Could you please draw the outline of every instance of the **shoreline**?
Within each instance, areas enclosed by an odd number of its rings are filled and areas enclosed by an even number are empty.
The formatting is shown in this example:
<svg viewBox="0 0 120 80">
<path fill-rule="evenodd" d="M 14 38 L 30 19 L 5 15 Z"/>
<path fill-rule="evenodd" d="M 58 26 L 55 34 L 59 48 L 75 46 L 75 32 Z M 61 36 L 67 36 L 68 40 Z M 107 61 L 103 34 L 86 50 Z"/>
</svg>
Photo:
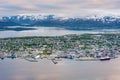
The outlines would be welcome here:
<svg viewBox="0 0 120 80">
<path fill-rule="evenodd" d="M 120 34 L 120 29 L 102 29 L 88 30 L 74 30 L 62 29 L 56 28 L 46 27 L 48 28 L 44 27 L 40 27 L 36 28 L 36 30 L 30 30 L 18 31 L 10 30 L 0 31 L 0 38 L 8 38 L 23 37 L 30 37 L 37 36 L 35 37 L 40 36 L 44 36 L 42 37 L 46 36 L 50 37 L 59 36 L 69 35 L 74 34 L 78 35 L 87 34 L 109 34 L 107 33 L 116 34 Z"/>
<path fill-rule="evenodd" d="M 4 39 L 15 38 L 26 38 L 24 37 L 29 38 L 34 37 L 32 38 L 39 37 L 59 37 L 63 36 L 76 35 L 84 35 L 84 34 L 93 35 L 106 34 L 120 34 L 120 31 L 115 32 L 117 31 L 109 31 L 97 32 L 98 31 L 94 32 L 96 31 L 91 32 L 93 31 L 86 32 L 82 31 L 81 33 L 81 30 L 80 32 L 79 30 L 80 34 L 74 33 L 69 34 L 57 35 L 50 35 L 52 36 L 48 35 L 37 35 L 33 36 L 35 35 L 31 35 L 25 36 L 26 35 L 21 36 L 17 36 L 7 37 L 1 37 L 1 36 L 0 34 L 0 39 Z M 1 34 L 1 30 L 0 32 Z M 16 31 L 15 30 L 15 32 L 16 32 Z M 83 32 L 85 32 L 83 33 L 82 33 Z"/>
</svg>

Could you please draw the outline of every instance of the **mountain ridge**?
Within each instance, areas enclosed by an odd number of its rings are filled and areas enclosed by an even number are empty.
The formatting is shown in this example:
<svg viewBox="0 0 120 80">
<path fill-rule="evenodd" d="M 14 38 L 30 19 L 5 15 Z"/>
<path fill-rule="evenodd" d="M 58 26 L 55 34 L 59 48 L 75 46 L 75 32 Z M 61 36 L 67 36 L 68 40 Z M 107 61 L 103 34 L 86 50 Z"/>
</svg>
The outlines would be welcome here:
<svg viewBox="0 0 120 80">
<path fill-rule="evenodd" d="M 12 26 L 43 26 L 58 27 L 62 27 L 74 29 L 78 30 L 84 27 L 84 28 L 88 29 L 91 28 L 89 29 L 96 28 L 96 29 L 99 28 L 97 29 L 102 28 L 104 29 L 109 28 L 120 28 L 120 16 L 114 16 L 116 15 L 110 16 L 112 15 L 108 16 L 110 15 L 106 16 L 101 16 L 95 15 L 83 17 L 70 17 L 55 15 L 52 14 L 48 15 L 49 14 L 45 15 L 26 15 L 22 14 L 24 15 L 7 16 L 3 16 L 0 21 L 0 25 L 1 27 Z"/>
</svg>

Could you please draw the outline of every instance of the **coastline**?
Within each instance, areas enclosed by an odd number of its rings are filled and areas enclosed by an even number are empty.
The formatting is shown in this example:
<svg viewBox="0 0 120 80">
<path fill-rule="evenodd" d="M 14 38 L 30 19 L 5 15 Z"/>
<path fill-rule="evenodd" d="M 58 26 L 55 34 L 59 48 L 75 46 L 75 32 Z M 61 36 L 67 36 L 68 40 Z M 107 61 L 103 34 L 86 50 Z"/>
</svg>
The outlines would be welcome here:
<svg viewBox="0 0 120 80">
<path fill-rule="evenodd" d="M 45 27 L 37 27 L 39 28 L 35 27 L 37 29 L 33 30 L 29 30 L 19 31 L 10 30 L 0 31 L 0 38 L 10 38 L 21 37 L 25 37 L 40 36 L 51 36 L 52 37 L 57 36 L 61 36 L 73 34 L 79 35 L 84 34 L 109 34 L 107 33 L 111 34 L 109 33 L 114 34 L 120 34 L 120 29 L 102 29 L 98 30 L 100 29 L 96 30 L 98 29 L 94 30 L 70 30 L 59 28 L 61 29 L 57 28 Z"/>
</svg>

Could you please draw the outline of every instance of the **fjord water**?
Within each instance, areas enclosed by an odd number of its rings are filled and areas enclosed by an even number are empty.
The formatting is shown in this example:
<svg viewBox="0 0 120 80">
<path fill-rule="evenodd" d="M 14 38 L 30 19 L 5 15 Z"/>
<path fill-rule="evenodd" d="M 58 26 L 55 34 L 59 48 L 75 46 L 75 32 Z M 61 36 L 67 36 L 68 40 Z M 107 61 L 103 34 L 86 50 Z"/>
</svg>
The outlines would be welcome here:
<svg viewBox="0 0 120 80">
<path fill-rule="evenodd" d="M 40 60 L 37 62 L 30 62 L 23 59 L 18 59 L 18 58 L 16 59 L 8 59 L 0 60 L 0 80 L 120 80 L 120 58 L 115 59 L 108 61 L 79 61 L 67 60 L 63 60 L 59 62 L 56 65 L 51 62 L 53 61 L 47 60 Z M 79 31 L 62 29 L 62 28 L 41 27 L 40 27 L 38 29 L 38 27 L 32 30 L 31 29 L 18 31 L 14 30 L 8 30 L 0 31 L 0 38 L 15 37 L 32 36 L 57 36 L 69 34 L 76 34 L 89 33 L 93 33 L 93 34 L 97 33 L 101 33 L 102 32 L 101 30 L 95 31 L 97 30 L 89 31 L 82 31 L 84 30 Z M 114 30 L 117 31 L 119 32 L 119 30 Z M 113 29 L 112 31 L 114 31 Z"/>
<path fill-rule="evenodd" d="M 79 61 L 67 60 L 63 60 L 59 62 L 56 65 L 51 62 L 53 61 L 47 60 L 39 60 L 39 62 L 29 62 L 23 59 L 5 59 L 1 61 L 0 62 L 0 80 L 119 80 L 120 78 L 120 58 L 119 58 L 108 61 Z"/>
<path fill-rule="evenodd" d="M 30 29 L 29 31 L 29 29 L 27 30 L 22 29 L 21 31 L 16 31 L 16 29 L 15 31 L 16 27 L 12 27 L 12 30 L 8 30 L 0 31 L 0 38 L 15 37 L 31 36 L 57 36 L 69 34 L 77 34 L 84 33 L 88 33 L 91 31 L 81 31 L 67 30 L 62 28 L 48 27 L 33 27 L 33 30 Z M 95 32 L 90 32 L 93 33 L 97 33 Z"/>
<path fill-rule="evenodd" d="M 111 32 L 111 31 L 115 32 L 119 32 L 120 30 L 120 29 L 97 29 L 99 30 L 94 29 L 90 30 L 88 29 L 84 29 L 84 28 L 80 30 L 75 30 L 62 28 L 54 27 L 40 27 L 42 26 L 38 27 L 29 27 L 23 26 L 25 27 L 19 26 L 10 26 L 8 27 L 4 30 L 0 30 L 0 38 L 15 37 L 31 36 L 59 36 L 69 34 L 77 34 L 90 33 L 94 34 L 99 33 L 104 33 L 106 31 Z"/>
</svg>

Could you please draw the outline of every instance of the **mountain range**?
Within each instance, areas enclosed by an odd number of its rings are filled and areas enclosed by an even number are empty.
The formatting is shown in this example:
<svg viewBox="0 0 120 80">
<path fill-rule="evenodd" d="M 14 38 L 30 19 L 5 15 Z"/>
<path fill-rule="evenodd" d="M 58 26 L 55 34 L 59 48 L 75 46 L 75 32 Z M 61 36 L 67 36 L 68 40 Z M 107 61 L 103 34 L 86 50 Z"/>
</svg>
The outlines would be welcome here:
<svg viewBox="0 0 120 80">
<path fill-rule="evenodd" d="M 8 26 L 28 26 L 32 27 L 36 26 L 40 27 L 39 26 L 49 27 L 47 26 L 52 27 L 59 27 L 69 29 L 76 30 L 87 29 L 91 29 L 89 30 L 94 29 L 116 29 L 120 28 L 120 16 L 108 16 L 110 15 L 104 16 L 100 16 L 96 15 L 81 17 L 69 17 L 54 15 L 17 15 L 13 16 L 3 16 L 0 20 L 0 30 L 2 27 L 2 29 L 7 27 Z"/>
</svg>

